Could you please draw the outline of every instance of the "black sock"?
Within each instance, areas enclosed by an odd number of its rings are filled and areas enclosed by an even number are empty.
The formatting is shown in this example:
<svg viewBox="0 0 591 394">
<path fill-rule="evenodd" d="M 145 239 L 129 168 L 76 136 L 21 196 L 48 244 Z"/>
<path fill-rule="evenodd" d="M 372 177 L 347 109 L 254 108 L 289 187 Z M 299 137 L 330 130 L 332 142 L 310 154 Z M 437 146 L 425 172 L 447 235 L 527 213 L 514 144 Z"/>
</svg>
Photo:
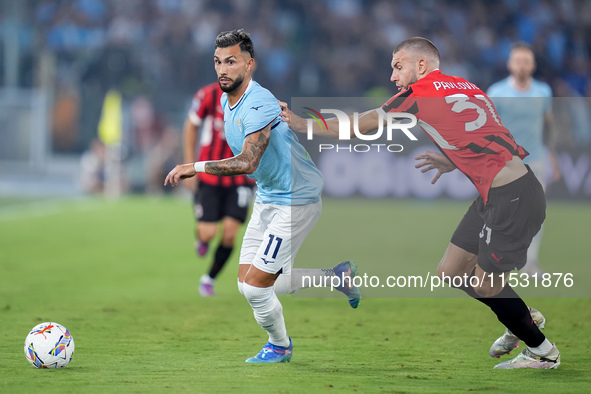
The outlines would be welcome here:
<svg viewBox="0 0 591 394">
<path fill-rule="evenodd" d="M 530 347 L 536 347 L 544 343 L 545 337 L 541 332 L 534 322 L 527 306 L 524 302 L 507 283 L 504 288 L 500 293 L 493 297 L 480 298 L 479 300 L 491 308 L 496 315 L 499 321 L 503 324 L 515 335 L 526 343 Z"/>
<path fill-rule="evenodd" d="M 210 270 L 209 275 L 213 280 L 218 275 L 229 258 L 232 251 L 234 247 L 226 247 L 220 244 L 216 251 L 214 258 L 214 261 Z"/>
<path fill-rule="evenodd" d="M 465 292 L 471 297 L 487 305 L 496 315 L 499 321 L 504 325 L 515 335 L 526 343 L 530 347 L 536 347 L 544 343 L 545 337 L 533 321 L 531 315 L 527 306 L 514 290 L 507 283 L 501 292 L 495 296 L 491 297 L 480 297 L 476 292 L 472 286 L 466 287 L 459 287 L 457 288 Z"/>
</svg>

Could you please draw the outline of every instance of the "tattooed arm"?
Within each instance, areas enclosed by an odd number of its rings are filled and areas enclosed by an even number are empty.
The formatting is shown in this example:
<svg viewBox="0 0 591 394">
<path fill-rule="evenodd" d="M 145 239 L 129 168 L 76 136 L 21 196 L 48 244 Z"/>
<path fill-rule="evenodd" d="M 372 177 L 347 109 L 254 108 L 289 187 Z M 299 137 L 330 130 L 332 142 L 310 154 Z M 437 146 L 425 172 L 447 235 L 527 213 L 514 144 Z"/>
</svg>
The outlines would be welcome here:
<svg viewBox="0 0 591 394">
<path fill-rule="evenodd" d="M 252 174 L 258 167 L 262 156 L 268 145 L 271 133 L 271 123 L 266 128 L 259 132 L 253 133 L 247 136 L 244 141 L 241 153 L 231 158 L 217 161 L 210 161 L 205 164 L 205 172 L 209 174 L 223 176 L 228 176 L 248 174 Z"/>
<path fill-rule="evenodd" d="M 262 156 L 268 146 L 271 133 L 271 123 L 268 126 L 259 132 L 252 133 L 245 138 L 241 153 L 231 158 L 221 160 L 205 162 L 204 171 L 209 174 L 221 176 L 231 176 L 249 174 L 253 173 L 258 167 Z M 194 167 L 193 163 L 189 163 L 176 166 L 167 176 L 163 185 L 169 184 L 173 186 L 177 185 L 179 180 L 189 178 L 195 176 L 197 172 Z"/>
</svg>

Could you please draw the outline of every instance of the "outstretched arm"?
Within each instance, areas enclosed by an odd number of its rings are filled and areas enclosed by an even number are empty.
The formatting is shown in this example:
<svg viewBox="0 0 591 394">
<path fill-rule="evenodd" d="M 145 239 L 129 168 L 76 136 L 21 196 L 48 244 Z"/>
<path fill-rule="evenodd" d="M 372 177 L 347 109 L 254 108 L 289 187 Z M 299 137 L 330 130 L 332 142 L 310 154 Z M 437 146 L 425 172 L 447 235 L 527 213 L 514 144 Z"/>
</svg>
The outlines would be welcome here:
<svg viewBox="0 0 591 394">
<path fill-rule="evenodd" d="M 436 183 L 443 173 L 450 172 L 457 168 L 456 166 L 442 154 L 428 151 L 415 157 L 415 160 L 425 160 L 416 164 L 414 168 L 419 168 L 427 166 L 426 168 L 422 168 L 421 171 L 423 173 L 433 169 L 439 170 L 431 182 L 432 184 Z"/>
<path fill-rule="evenodd" d="M 183 140 L 184 160 L 186 163 L 195 162 L 195 154 L 197 142 L 199 139 L 199 129 L 201 125 L 197 125 L 192 122 L 187 115 L 183 127 Z M 197 189 L 197 178 L 191 180 L 191 182 L 185 182 L 184 186 L 191 192 L 195 192 Z"/>
<path fill-rule="evenodd" d="M 293 113 L 288 107 L 287 103 L 279 101 L 282 111 L 280 115 L 283 121 L 288 123 L 289 127 L 295 132 L 304 133 L 308 132 L 308 124 L 307 120 Z M 377 108 L 360 114 L 358 118 L 358 131 L 362 134 L 366 134 L 378 128 L 379 126 L 381 108 Z M 324 136 L 334 138 L 339 138 L 339 119 L 336 117 L 325 120 L 327 128 L 312 121 L 312 129 L 314 135 Z M 353 116 L 348 116 L 349 122 L 349 138 L 355 138 L 354 127 L 354 121 Z M 386 125 L 386 117 L 382 116 L 382 122 Z"/>
<path fill-rule="evenodd" d="M 205 172 L 209 174 L 221 176 L 231 176 L 249 174 L 253 173 L 257 168 L 264 153 L 269 143 L 271 132 L 271 124 L 259 132 L 253 133 L 247 136 L 244 141 L 241 153 L 231 158 L 222 160 L 201 162 L 178 165 L 168 174 L 163 185 L 171 184 L 169 185 L 176 186 L 180 180 L 192 177 L 198 172 Z"/>
</svg>

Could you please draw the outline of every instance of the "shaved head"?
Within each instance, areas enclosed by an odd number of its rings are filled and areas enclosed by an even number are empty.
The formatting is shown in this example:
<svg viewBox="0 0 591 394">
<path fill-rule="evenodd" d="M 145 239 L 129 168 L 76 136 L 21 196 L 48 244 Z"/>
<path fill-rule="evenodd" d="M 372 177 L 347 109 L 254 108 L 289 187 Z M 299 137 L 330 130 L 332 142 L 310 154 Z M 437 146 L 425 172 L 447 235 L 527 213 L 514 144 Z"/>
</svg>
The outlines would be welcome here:
<svg viewBox="0 0 591 394">
<path fill-rule="evenodd" d="M 406 89 L 411 85 L 427 75 L 432 71 L 439 68 L 439 53 L 433 42 L 421 37 L 414 37 L 404 41 L 397 46 L 393 52 L 391 65 L 393 70 L 390 80 L 395 83 L 399 89 Z"/>
<path fill-rule="evenodd" d="M 415 60 L 422 58 L 427 61 L 432 68 L 439 68 L 440 57 L 439 52 L 435 45 L 428 39 L 421 37 L 413 37 L 402 42 L 393 50 L 393 55 L 403 50 Z"/>
</svg>

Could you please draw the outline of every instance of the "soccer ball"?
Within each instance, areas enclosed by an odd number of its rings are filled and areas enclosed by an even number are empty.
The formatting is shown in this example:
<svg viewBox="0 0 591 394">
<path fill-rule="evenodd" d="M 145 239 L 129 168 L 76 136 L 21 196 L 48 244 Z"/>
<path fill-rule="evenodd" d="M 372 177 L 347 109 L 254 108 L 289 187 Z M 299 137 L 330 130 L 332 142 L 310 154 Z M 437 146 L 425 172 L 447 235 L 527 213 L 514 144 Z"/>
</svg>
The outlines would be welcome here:
<svg viewBox="0 0 591 394">
<path fill-rule="evenodd" d="M 47 322 L 36 325 L 30 332 L 25 339 L 24 350 L 26 358 L 34 367 L 43 369 L 50 368 L 62 368 L 69 364 L 74 353 L 75 346 L 73 338 L 67 329 L 63 326 L 54 322 Z"/>
</svg>

